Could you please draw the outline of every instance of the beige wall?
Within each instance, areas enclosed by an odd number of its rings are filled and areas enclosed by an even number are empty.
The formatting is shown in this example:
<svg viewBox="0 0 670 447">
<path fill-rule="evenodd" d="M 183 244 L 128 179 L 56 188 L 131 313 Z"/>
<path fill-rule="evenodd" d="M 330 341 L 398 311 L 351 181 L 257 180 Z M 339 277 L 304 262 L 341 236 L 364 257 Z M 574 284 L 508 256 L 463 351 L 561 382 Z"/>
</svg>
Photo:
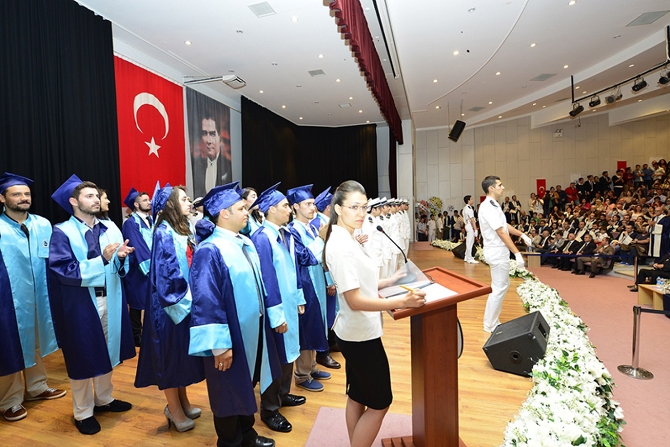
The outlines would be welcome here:
<svg viewBox="0 0 670 447">
<path fill-rule="evenodd" d="M 416 130 L 416 199 L 421 200 L 436 195 L 460 209 L 463 195 L 472 194 L 477 198 L 483 194 L 479 183 L 487 175 L 498 175 L 502 180 L 510 196 L 516 193 L 526 210 L 529 194 L 535 191 L 535 178 L 546 178 L 548 186 L 560 184 L 565 188 L 573 178 L 590 174 L 599 174 L 604 170 L 614 173 L 618 160 L 625 160 L 631 165 L 646 163 L 655 158 L 670 159 L 670 114 L 610 127 L 607 113 L 597 116 L 581 118 L 581 124 L 578 120 L 534 129 L 530 129 L 530 118 L 526 117 L 465 131 L 457 143 L 447 140 L 447 129 Z M 562 128 L 562 137 L 555 132 Z"/>
</svg>

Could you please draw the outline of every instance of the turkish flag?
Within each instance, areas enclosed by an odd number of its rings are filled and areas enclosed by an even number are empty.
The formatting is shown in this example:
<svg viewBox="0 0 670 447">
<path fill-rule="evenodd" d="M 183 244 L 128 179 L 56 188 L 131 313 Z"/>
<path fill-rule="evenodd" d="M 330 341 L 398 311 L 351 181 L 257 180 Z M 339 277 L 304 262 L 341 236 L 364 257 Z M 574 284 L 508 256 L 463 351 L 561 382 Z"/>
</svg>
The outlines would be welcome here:
<svg viewBox="0 0 670 447">
<path fill-rule="evenodd" d="M 625 161 L 617 161 L 617 170 L 620 170 L 625 171 L 627 167 L 627 161 L 623 160 Z"/>
<path fill-rule="evenodd" d="M 546 179 L 536 179 L 536 193 L 539 198 L 543 198 L 546 192 Z"/>
<path fill-rule="evenodd" d="M 132 187 L 141 192 L 147 192 L 152 196 L 157 180 L 162 185 L 169 182 L 172 186 L 185 185 L 186 169 L 186 160 L 184 126 L 183 87 L 118 57 L 115 57 L 115 71 L 121 176 L 121 197 L 125 197 Z"/>
</svg>

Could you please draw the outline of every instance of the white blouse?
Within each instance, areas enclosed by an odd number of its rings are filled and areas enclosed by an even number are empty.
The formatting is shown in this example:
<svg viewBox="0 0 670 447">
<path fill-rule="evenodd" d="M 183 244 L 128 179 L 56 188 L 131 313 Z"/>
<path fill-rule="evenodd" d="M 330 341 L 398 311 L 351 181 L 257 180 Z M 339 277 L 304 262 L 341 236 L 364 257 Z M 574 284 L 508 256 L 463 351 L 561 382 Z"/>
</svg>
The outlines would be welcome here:
<svg viewBox="0 0 670 447">
<path fill-rule="evenodd" d="M 382 313 L 378 311 L 365 311 L 351 310 L 343 293 L 351 290 L 360 289 L 361 295 L 370 298 L 378 298 L 378 276 L 376 262 L 370 258 L 363 248 L 347 230 L 337 225 L 333 225 L 331 234 L 326 246 L 326 264 L 337 287 L 338 299 L 340 309 L 333 325 L 333 330 L 341 340 L 357 342 L 376 339 L 383 335 L 382 322 Z"/>
</svg>

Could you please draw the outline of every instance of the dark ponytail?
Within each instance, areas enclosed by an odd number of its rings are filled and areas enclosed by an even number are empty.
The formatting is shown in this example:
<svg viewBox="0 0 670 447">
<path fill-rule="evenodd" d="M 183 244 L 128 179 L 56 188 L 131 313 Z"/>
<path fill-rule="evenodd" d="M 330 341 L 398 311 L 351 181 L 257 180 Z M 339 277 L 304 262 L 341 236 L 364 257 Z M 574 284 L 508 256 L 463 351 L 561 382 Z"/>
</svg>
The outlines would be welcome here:
<svg viewBox="0 0 670 447">
<path fill-rule="evenodd" d="M 339 216 L 335 210 L 335 205 L 340 205 L 341 207 L 343 203 L 350 194 L 356 192 L 367 195 L 363 186 L 359 183 L 353 180 L 349 180 L 340 184 L 336 189 L 333 195 L 330 206 L 331 210 L 329 223 L 327 228 L 322 256 L 322 262 L 325 268 L 327 268 L 326 257 L 326 246 L 332 231 L 332 226 L 337 224 Z"/>
</svg>

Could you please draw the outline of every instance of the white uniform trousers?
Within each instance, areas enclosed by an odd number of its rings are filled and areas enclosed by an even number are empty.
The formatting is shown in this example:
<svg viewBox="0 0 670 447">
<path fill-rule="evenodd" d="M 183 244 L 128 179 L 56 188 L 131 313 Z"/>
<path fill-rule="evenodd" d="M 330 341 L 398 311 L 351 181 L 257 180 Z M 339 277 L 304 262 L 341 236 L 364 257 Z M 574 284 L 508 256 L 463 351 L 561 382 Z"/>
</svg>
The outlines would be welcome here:
<svg viewBox="0 0 670 447">
<path fill-rule="evenodd" d="M 114 400 L 111 396 L 113 390 L 113 386 L 111 381 L 112 375 L 111 371 L 103 375 L 87 379 L 78 380 L 70 379 L 70 383 L 72 395 L 74 418 L 80 421 L 93 416 L 94 412 L 94 406 L 103 406 L 109 404 Z M 108 334 L 107 327 L 107 296 L 96 297 L 98 311 L 106 341 Z"/>
<path fill-rule="evenodd" d="M 501 313 L 503 301 L 510 285 L 509 271 L 510 263 L 508 258 L 506 261 L 496 260 L 492 263 L 488 258 L 485 252 L 485 257 L 490 264 L 491 280 L 491 285 L 492 291 L 488 297 L 484 317 L 484 331 L 488 332 L 492 332 L 500 323 L 499 317 Z"/>
<path fill-rule="evenodd" d="M 472 249 L 474 245 L 475 239 L 475 231 L 470 224 L 465 226 L 466 230 L 466 249 L 464 259 L 464 261 L 473 261 L 475 260 L 472 254 Z"/>
</svg>

